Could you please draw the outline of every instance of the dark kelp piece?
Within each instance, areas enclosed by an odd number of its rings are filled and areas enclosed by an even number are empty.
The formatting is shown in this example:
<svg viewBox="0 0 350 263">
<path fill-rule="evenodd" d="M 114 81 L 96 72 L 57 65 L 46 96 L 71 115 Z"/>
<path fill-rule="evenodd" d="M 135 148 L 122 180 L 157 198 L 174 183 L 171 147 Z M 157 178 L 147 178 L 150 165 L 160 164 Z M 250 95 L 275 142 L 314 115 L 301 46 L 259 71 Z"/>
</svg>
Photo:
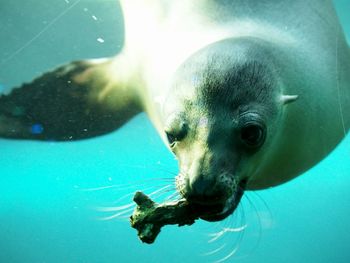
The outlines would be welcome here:
<svg viewBox="0 0 350 263">
<path fill-rule="evenodd" d="M 164 225 L 179 225 L 177 226 L 191 225 L 199 218 L 200 214 L 196 208 L 185 200 L 181 200 L 174 202 L 170 202 L 159 204 L 153 201 L 146 195 L 139 191 L 135 193 L 133 200 L 137 205 L 131 217 L 130 218 L 131 226 L 138 231 L 138 236 L 141 241 L 149 244 L 153 243 Z"/>
</svg>

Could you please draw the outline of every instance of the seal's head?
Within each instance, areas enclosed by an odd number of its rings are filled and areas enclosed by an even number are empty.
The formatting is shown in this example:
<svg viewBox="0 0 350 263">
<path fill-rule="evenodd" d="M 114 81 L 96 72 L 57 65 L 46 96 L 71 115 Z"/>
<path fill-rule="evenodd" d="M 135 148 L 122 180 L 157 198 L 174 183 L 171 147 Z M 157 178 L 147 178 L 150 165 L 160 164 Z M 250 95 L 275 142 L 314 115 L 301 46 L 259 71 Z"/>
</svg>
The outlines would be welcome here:
<svg viewBox="0 0 350 263">
<path fill-rule="evenodd" d="M 228 39 L 210 45 L 197 52 L 182 64 L 176 73 L 168 99 L 163 107 L 164 111 L 165 136 L 171 149 L 178 159 L 180 172 L 176 179 L 176 185 L 179 192 L 190 202 L 197 204 L 202 209 L 206 209 L 208 215 L 202 218 L 209 221 L 221 220 L 231 214 L 235 209 L 251 176 L 256 172 L 268 146 L 273 143 L 273 139 L 279 119 L 281 109 L 279 81 L 273 61 L 261 43 L 254 39 Z"/>
</svg>

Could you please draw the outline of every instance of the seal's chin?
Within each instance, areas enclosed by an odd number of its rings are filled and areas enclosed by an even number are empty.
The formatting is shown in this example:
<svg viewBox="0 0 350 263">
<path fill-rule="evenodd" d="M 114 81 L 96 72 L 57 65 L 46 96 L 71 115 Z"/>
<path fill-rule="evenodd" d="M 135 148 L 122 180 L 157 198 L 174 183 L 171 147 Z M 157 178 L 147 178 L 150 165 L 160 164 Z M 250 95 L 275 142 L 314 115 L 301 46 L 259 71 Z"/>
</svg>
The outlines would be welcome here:
<svg viewBox="0 0 350 263">
<path fill-rule="evenodd" d="M 216 204 L 211 204 L 209 203 L 207 204 L 203 202 L 199 203 L 193 203 L 194 206 L 197 211 L 201 214 L 200 218 L 206 221 L 212 222 L 219 221 L 223 220 L 234 212 L 238 205 L 244 192 L 244 188 L 242 187 L 238 187 L 234 194 L 226 200 L 224 202 Z"/>
</svg>

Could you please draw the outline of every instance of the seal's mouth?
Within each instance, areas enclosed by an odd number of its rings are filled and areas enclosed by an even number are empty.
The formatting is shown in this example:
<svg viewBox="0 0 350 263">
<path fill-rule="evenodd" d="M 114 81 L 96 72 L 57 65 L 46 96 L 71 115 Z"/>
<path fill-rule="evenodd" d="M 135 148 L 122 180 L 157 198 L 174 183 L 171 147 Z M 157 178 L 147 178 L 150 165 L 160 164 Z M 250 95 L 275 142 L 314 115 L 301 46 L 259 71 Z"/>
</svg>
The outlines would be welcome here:
<svg viewBox="0 0 350 263">
<path fill-rule="evenodd" d="M 206 221 L 212 222 L 219 221 L 223 220 L 234 212 L 238 205 L 244 192 L 245 183 L 241 182 L 234 193 L 226 200 L 216 204 L 208 202 L 190 202 L 193 206 L 197 213 L 201 215 L 200 218 Z"/>
</svg>

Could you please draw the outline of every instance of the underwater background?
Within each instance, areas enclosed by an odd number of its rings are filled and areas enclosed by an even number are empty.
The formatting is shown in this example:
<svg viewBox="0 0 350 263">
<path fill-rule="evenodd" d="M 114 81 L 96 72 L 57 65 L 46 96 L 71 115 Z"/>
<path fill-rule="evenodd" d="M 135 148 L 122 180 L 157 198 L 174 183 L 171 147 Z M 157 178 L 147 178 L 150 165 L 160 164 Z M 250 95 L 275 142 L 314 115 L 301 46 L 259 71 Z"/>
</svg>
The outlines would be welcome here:
<svg viewBox="0 0 350 263">
<path fill-rule="evenodd" d="M 311 170 L 294 180 L 278 187 L 256 192 L 247 192 L 235 214 L 222 222 L 210 223 L 199 221 L 189 227 L 166 226 L 153 245 L 142 244 L 138 239 L 135 230 L 131 228 L 127 218 L 132 212 L 127 210 L 107 211 L 112 207 L 130 204 L 134 190 L 144 190 L 148 193 L 164 188 L 159 201 L 172 194 L 173 183 L 165 178 L 173 178 L 177 171 L 177 162 L 163 144 L 144 114 L 140 114 L 115 133 L 93 139 L 66 143 L 0 140 L 0 263 L 30 263 L 165 262 L 224 262 L 253 263 L 257 262 L 276 263 L 306 262 L 311 263 L 349 263 L 350 257 L 350 135 L 343 141 L 332 154 Z M 5 91 L 24 82 L 29 81 L 47 70 L 72 60 L 112 56 L 121 49 L 123 41 L 123 22 L 118 2 L 114 0 L 0 0 L 0 91 Z M 350 0 L 336 0 L 335 5 L 348 39 L 350 41 Z M 242 231 L 234 232 L 233 228 L 242 228 Z M 118 218 L 112 217 L 121 212 Z"/>
</svg>

